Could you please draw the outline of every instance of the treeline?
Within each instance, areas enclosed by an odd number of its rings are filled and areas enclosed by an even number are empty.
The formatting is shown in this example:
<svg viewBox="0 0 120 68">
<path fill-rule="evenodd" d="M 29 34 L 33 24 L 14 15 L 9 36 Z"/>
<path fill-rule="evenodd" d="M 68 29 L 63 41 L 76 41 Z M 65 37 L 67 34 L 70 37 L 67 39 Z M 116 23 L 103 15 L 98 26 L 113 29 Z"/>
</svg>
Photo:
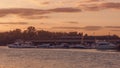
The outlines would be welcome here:
<svg viewBox="0 0 120 68">
<path fill-rule="evenodd" d="M 74 39 L 81 39 L 83 36 L 85 40 L 86 39 L 92 40 L 96 38 L 99 39 L 118 39 L 120 38 L 116 35 L 110 36 L 89 36 L 86 34 L 83 35 L 83 33 L 73 32 L 68 32 L 70 33 L 64 32 L 52 32 L 41 30 L 36 30 L 35 27 L 31 26 L 26 29 L 27 30 L 22 31 L 21 29 L 17 29 L 7 32 L 1 32 L 0 35 L 0 45 L 5 45 L 10 43 L 14 43 L 13 42 L 20 39 L 21 40 L 29 41 L 34 40 L 46 40 L 61 39 L 71 39 L 69 38 Z"/>
<path fill-rule="evenodd" d="M 29 41 L 32 40 L 48 40 L 57 39 L 58 37 L 67 36 L 82 36 L 82 33 L 72 32 L 67 33 L 59 32 L 52 32 L 41 30 L 36 30 L 35 27 L 31 26 L 29 27 L 25 30 L 23 31 L 20 29 L 16 29 L 12 31 L 6 32 L 1 32 L 0 35 L 0 45 L 4 45 L 9 43 L 13 43 L 15 41 L 20 39 L 21 40 Z"/>
</svg>

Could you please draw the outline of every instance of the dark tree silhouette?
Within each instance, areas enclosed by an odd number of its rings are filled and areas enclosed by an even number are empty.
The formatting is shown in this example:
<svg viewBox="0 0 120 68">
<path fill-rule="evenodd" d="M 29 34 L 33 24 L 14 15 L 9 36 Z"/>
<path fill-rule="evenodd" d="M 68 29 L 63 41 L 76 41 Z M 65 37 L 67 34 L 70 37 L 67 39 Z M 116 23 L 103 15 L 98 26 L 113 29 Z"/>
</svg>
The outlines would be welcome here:
<svg viewBox="0 0 120 68">
<path fill-rule="evenodd" d="M 36 30 L 36 28 L 32 26 L 29 26 L 26 30 L 22 31 L 21 29 L 17 29 L 7 32 L 1 32 L 0 35 L 0 45 L 5 45 L 10 43 L 14 43 L 13 42 L 20 39 L 25 41 L 40 40 L 60 40 L 58 39 L 63 40 L 70 40 L 68 39 L 76 40 L 74 39 L 80 40 L 81 37 L 83 37 L 83 33 L 73 32 L 67 32 L 69 33 L 65 32 L 52 32 L 41 30 Z M 112 40 L 110 39 L 115 40 L 120 40 L 120 38 L 119 36 L 115 35 L 111 35 L 107 36 L 109 35 L 103 36 L 90 36 L 87 34 L 84 35 L 84 40 L 94 40 L 95 38 L 99 40 L 106 40 L 104 39 L 109 40 L 107 39 Z M 120 41 L 118 42 L 120 45 Z"/>
</svg>

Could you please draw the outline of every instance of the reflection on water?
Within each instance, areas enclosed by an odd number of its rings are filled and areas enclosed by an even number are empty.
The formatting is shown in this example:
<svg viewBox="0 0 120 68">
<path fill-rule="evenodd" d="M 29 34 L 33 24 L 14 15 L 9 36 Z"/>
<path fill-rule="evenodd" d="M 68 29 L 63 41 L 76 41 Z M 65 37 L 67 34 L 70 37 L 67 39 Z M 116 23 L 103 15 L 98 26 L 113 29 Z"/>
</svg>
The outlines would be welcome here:
<svg viewBox="0 0 120 68">
<path fill-rule="evenodd" d="M 4 47 L 0 47 L 0 68 L 119 68 L 120 66 L 120 53 L 118 52 L 114 52 L 108 51 L 104 52 L 93 50 L 88 50 L 90 49 L 86 50 L 82 49 L 83 50 L 77 49 L 33 49 L 35 48 L 31 49 L 15 49 Z"/>
</svg>

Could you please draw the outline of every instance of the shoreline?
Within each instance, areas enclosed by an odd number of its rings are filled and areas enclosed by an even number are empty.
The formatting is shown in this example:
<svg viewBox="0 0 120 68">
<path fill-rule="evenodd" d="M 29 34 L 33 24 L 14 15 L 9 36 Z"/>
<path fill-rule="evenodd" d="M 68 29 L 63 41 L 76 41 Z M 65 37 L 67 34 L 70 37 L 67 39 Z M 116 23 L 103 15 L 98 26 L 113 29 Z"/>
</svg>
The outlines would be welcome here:
<svg viewBox="0 0 120 68">
<path fill-rule="evenodd" d="M 111 53 L 109 52 L 114 53 L 120 52 L 120 51 L 114 50 L 116 49 L 112 50 L 106 50 L 92 49 L 86 49 L 72 48 L 10 48 L 7 46 L 0 46 L 0 50 L 1 48 L 4 49 L 8 49 L 12 50 L 10 49 L 19 50 L 34 50 L 32 49 L 37 50 L 50 50 L 54 51 L 58 50 L 59 52 L 59 50 L 68 51 L 78 51 L 89 52 L 93 52 L 106 53 Z"/>
</svg>

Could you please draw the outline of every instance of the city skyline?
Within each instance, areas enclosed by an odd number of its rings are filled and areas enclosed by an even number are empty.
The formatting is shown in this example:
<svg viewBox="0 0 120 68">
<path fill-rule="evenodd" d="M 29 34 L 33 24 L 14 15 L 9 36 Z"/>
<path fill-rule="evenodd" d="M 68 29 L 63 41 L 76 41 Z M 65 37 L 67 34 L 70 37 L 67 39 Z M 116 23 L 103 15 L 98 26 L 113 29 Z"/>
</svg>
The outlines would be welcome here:
<svg viewBox="0 0 120 68">
<path fill-rule="evenodd" d="M 23 30 L 27 28 L 28 26 L 32 26 L 36 27 L 37 30 L 45 30 L 57 32 L 63 32 L 76 31 L 90 34 L 92 36 L 94 32 L 97 36 L 98 35 L 116 34 L 120 36 L 120 0 L 59 0 L 61 1 L 53 0 L 42 0 L 44 1 L 38 0 L 12 0 L 14 1 L 7 0 L 3 0 L 5 1 L 0 0 L 0 32 L 2 32 L 12 30 L 18 28 Z"/>
</svg>

